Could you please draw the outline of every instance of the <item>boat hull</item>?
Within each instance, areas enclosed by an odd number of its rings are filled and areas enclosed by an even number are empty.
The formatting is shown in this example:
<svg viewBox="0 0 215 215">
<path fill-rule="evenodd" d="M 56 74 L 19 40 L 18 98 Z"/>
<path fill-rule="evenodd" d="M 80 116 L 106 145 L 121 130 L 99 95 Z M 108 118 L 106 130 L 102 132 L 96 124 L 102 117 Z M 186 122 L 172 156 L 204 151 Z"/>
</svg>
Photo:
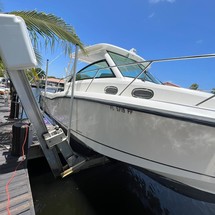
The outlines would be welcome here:
<svg viewBox="0 0 215 215">
<path fill-rule="evenodd" d="M 90 98 L 86 98 L 75 96 L 74 103 L 71 134 L 77 139 L 88 147 L 101 154 L 148 170 L 167 178 L 203 191 L 215 194 L 215 145 L 214 126 L 202 123 L 198 123 L 189 119 L 174 117 L 174 115 L 165 116 L 162 114 L 147 111 L 143 108 L 137 108 L 131 105 L 126 105 L 123 103 L 104 100 L 97 101 Z M 66 128 L 69 121 L 69 109 L 70 99 L 66 97 L 58 97 L 54 99 L 46 98 L 47 112 L 51 116 L 59 123 Z"/>
</svg>

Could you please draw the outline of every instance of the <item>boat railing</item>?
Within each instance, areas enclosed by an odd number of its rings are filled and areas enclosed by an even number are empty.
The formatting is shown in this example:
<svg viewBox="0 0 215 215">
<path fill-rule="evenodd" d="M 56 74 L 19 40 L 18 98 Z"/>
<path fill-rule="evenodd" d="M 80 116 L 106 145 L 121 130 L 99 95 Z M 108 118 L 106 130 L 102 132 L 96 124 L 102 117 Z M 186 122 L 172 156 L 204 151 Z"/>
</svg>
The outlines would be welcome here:
<svg viewBox="0 0 215 215">
<path fill-rule="evenodd" d="M 126 67 L 134 65 L 144 65 L 144 69 L 132 79 L 130 83 L 129 83 L 123 88 L 119 94 L 118 92 L 118 96 L 121 96 L 126 90 L 130 86 L 144 73 L 146 73 L 148 68 L 154 63 L 163 62 L 177 61 L 184 60 L 202 59 L 205 58 L 215 58 L 215 54 L 204 54 L 202 55 L 183 56 L 179 57 L 165 58 L 158 59 L 146 60 L 138 62 L 135 62 L 118 65 L 111 66 L 99 68 L 97 69 L 88 70 L 85 72 L 92 72 L 96 73 L 90 78 L 91 80 L 86 89 L 85 92 L 87 92 L 101 70 L 111 69 L 115 67 L 119 68 L 122 67 Z M 205 99 L 197 104 L 195 105 L 198 106 L 211 99 L 215 97 L 215 95 L 213 95 L 206 99 Z"/>
<path fill-rule="evenodd" d="M 137 79 L 145 72 L 147 71 L 147 70 L 153 62 L 149 62 L 148 65 L 146 65 L 144 69 L 129 83 L 118 95 L 120 95 L 118 96 L 122 95 L 123 92 Z"/>
<path fill-rule="evenodd" d="M 206 102 L 207 101 L 208 101 L 215 97 L 215 94 L 209 97 L 210 98 L 205 99 L 202 101 L 196 104 L 195 106 L 198 106 Z"/>
<path fill-rule="evenodd" d="M 97 75 L 100 70 L 110 69 L 116 67 L 120 68 L 121 67 L 126 67 L 134 65 L 141 65 L 145 64 L 144 66 L 148 68 L 145 68 L 138 74 L 137 75 L 134 79 L 135 80 L 149 68 L 149 66 L 153 64 L 153 63 L 164 62 L 176 61 L 185 60 L 201 59 L 204 58 L 215 58 L 215 54 L 203 54 L 205 55 L 201 55 L 183 56 L 179 57 L 165 58 L 156 59 L 140 61 L 141 62 L 135 62 L 123 64 L 117 65 L 112 66 L 104 67 L 97 69 L 88 70 L 85 72 L 95 72 L 95 74 L 92 79 L 92 80 L 89 85 L 93 84 L 92 83 L 95 79 Z M 132 79 L 132 84 L 134 82 Z M 129 87 L 131 84 L 131 83 L 129 83 Z M 89 89 L 89 86 L 86 88 Z M 126 88 L 127 90 L 127 85 Z M 120 94 L 122 94 L 121 92 Z"/>
<path fill-rule="evenodd" d="M 89 88 L 95 79 L 97 75 L 101 70 L 101 67 L 99 70 L 98 68 L 93 78 L 90 82 L 85 91 L 86 92 L 87 92 Z M 103 69 L 103 68 L 102 67 L 102 69 Z"/>
<path fill-rule="evenodd" d="M 208 58 L 214 58 L 215 56 L 215 54 L 203 54 L 205 55 L 200 55 L 184 56 L 180 57 L 166 58 L 156 59 L 152 60 L 148 60 L 136 63 L 139 64 L 148 63 L 142 71 L 135 77 L 134 78 L 118 95 L 122 95 L 123 92 L 137 79 L 145 72 L 146 72 L 149 67 L 154 63 L 161 62 L 168 62 L 172 61 L 189 60 L 197 59 Z M 212 96 L 204 101 L 203 101 L 195 105 L 197 106 L 215 97 L 215 95 Z M 120 66 L 122 66 L 121 64 Z M 117 67 L 119 67 L 118 65 Z"/>
</svg>

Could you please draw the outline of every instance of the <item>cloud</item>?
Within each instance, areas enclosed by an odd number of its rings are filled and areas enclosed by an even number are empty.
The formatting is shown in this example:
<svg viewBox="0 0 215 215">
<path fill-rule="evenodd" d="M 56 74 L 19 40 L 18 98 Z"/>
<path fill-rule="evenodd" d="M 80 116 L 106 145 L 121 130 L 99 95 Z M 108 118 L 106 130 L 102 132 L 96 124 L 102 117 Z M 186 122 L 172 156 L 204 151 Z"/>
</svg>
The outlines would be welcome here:
<svg viewBox="0 0 215 215">
<path fill-rule="evenodd" d="M 148 19 L 152 19 L 150 18 L 154 17 L 155 13 L 154 12 L 152 13 L 148 16 Z"/>
<path fill-rule="evenodd" d="M 173 3 L 177 0 L 149 0 L 149 3 L 155 4 L 157 3 L 164 2 Z"/>
</svg>

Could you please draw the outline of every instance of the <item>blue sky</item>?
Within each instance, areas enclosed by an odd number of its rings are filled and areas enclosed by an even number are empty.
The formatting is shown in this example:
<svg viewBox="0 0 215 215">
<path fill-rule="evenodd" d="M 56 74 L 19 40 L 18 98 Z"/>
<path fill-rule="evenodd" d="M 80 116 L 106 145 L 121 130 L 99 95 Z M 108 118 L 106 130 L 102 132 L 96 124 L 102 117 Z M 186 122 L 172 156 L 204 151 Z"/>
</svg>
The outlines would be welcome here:
<svg viewBox="0 0 215 215">
<path fill-rule="evenodd" d="M 138 54 L 147 59 L 152 59 L 212 53 L 215 53 L 215 11 L 215 0 L 134 0 L 130 1 L 126 0 L 110 0 L 106 1 L 100 0 L 77 0 L 79 1 L 63 0 L 59 1 L 55 0 L 50 1 L 38 0 L 0 0 L 0 7 L 4 12 L 16 10 L 35 10 L 54 14 L 73 26 L 81 41 L 86 45 L 92 45 L 98 43 L 110 43 L 126 49 L 136 48 Z M 185 87 L 189 87 L 193 83 L 198 83 L 201 89 L 209 90 L 215 87 L 215 58 L 207 60 L 171 63 L 163 63 L 152 65 L 152 73 L 162 81 L 170 81 Z M 43 53 L 44 61 L 43 69 L 45 69 L 45 61 L 47 58 L 52 62 L 49 67 L 49 75 L 53 75 L 59 77 L 63 77 L 70 58 L 61 55 L 62 50 L 57 50 L 52 54 L 48 53 Z M 60 55 L 57 59 L 54 58 Z"/>
</svg>

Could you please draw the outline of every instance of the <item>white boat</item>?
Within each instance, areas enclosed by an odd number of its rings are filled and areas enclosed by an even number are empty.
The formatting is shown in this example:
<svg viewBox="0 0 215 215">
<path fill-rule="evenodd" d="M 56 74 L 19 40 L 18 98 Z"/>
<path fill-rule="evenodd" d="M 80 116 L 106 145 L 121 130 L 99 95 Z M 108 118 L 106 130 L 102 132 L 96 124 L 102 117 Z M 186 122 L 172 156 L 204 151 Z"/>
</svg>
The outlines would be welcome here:
<svg viewBox="0 0 215 215">
<path fill-rule="evenodd" d="M 155 78 L 149 72 L 151 63 L 156 61 L 146 61 L 138 55 L 132 50 L 129 51 L 109 44 L 98 44 L 86 48 L 87 55 L 80 52 L 78 54 L 78 59 L 88 64 L 88 65 L 79 71 L 76 76 L 74 96 L 74 104 L 72 114 L 72 121 L 71 134 L 74 139 L 96 152 L 111 158 L 127 163 L 159 175 L 177 183 L 191 187 L 198 191 L 203 191 L 209 194 L 215 194 L 215 99 L 213 94 L 177 87 L 168 86 L 164 85 Z M 46 112 L 59 123 L 62 127 L 67 128 L 69 124 L 71 85 L 70 80 L 65 86 L 64 91 L 55 93 L 46 92 Z M 211 57 L 209 56 L 197 56 L 200 57 Z M 162 61 L 169 60 L 164 58 Z"/>
</svg>

